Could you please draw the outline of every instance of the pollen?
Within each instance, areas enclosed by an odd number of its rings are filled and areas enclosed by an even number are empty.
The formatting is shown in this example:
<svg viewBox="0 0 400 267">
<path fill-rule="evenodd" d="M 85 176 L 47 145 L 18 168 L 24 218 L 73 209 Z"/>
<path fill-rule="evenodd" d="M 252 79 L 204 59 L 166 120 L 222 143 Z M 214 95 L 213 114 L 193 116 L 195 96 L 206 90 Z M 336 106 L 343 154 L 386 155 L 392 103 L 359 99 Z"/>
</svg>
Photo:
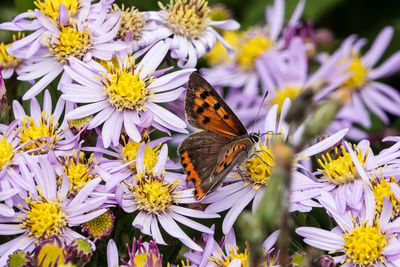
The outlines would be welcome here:
<svg viewBox="0 0 400 267">
<path fill-rule="evenodd" d="M 361 221 L 361 225 L 356 227 L 350 232 L 342 235 L 345 241 L 344 245 L 344 249 L 347 257 L 346 262 L 352 263 L 356 266 L 376 266 L 380 262 L 384 262 L 384 257 L 381 252 L 385 249 L 388 244 L 388 238 L 385 234 L 380 232 L 379 224 L 375 223 L 374 225 L 365 225 L 367 224 Z"/>
<path fill-rule="evenodd" d="M 209 65 L 213 66 L 221 64 L 228 63 L 233 60 L 230 58 L 226 49 L 219 41 L 212 50 L 206 55 L 204 57 Z M 225 31 L 223 35 L 223 37 L 231 47 L 235 50 L 239 46 L 240 42 L 240 33 L 236 31 Z"/>
<path fill-rule="evenodd" d="M 66 226 L 67 215 L 64 212 L 61 207 L 61 203 L 57 201 L 53 201 L 45 199 L 39 195 L 40 201 L 32 200 L 32 196 L 25 198 L 28 208 L 24 208 L 26 211 L 26 215 L 20 217 L 22 220 L 21 227 L 27 229 L 30 236 L 34 236 L 37 240 L 38 243 L 42 238 L 47 239 L 52 235 L 61 236 L 63 233 Z"/>
<path fill-rule="evenodd" d="M 209 259 L 213 264 L 214 266 L 223 267 L 228 267 L 232 261 L 236 259 L 240 260 L 241 264 L 241 267 L 248 267 L 250 266 L 249 261 L 249 257 L 247 249 L 245 249 L 244 254 L 240 252 L 238 247 L 234 247 L 229 251 L 229 255 L 225 256 L 221 251 L 218 251 L 219 257 L 215 256 L 213 256 L 209 257 Z"/>
<path fill-rule="evenodd" d="M 41 12 L 48 18 L 56 22 L 58 21 L 59 17 L 59 8 L 60 4 L 63 4 L 67 9 L 68 13 L 70 17 L 74 17 L 77 13 L 79 8 L 80 8 L 80 0 L 36 0 L 38 1 L 34 1 L 35 6 L 40 9 Z"/>
<path fill-rule="evenodd" d="M 371 177 L 372 191 L 374 195 L 375 201 L 375 209 L 378 214 L 380 214 L 382 210 L 384 198 L 387 197 L 390 201 L 393 207 L 393 209 L 392 218 L 393 218 L 399 214 L 400 210 L 400 204 L 398 200 L 396 198 L 391 188 L 390 187 L 390 183 L 393 183 L 398 184 L 394 176 L 391 177 L 389 181 L 386 181 L 384 176 L 382 174 L 381 177 L 376 179 L 375 179 Z"/>
<path fill-rule="evenodd" d="M 66 261 L 65 256 L 67 255 L 67 251 L 59 246 L 55 244 L 50 243 L 46 243 L 45 245 L 41 247 L 39 253 L 37 253 L 36 261 L 41 263 L 41 266 L 59 266 L 65 264 Z"/>
<path fill-rule="evenodd" d="M 292 86 L 288 86 L 281 90 L 277 91 L 277 93 L 274 97 L 270 104 L 272 106 L 276 104 L 278 104 L 278 113 L 280 114 L 283 104 L 283 103 L 286 98 L 291 98 L 289 99 L 294 100 L 303 90 L 303 88 L 299 88 Z"/>
<path fill-rule="evenodd" d="M 114 219 L 114 217 L 111 212 L 106 212 L 101 215 L 85 223 L 83 227 L 85 231 L 87 231 L 93 238 L 98 239 L 108 235 L 111 231 L 113 227 Z"/>
<path fill-rule="evenodd" d="M 22 147 L 21 149 L 24 151 L 35 150 L 28 153 L 35 154 L 44 154 L 51 150 L 55 148 L 57 142 L 60 137 L 57 131 L 58 127 L 58 123 L 54 123 L 54 116 L 49 114 L 45 112 L 42 112 L 40 121 L 39 121 L 38 125 L 33 118 L 27 116 L 21 121 L 22 125 L 18 130 L 19 132 L 19 142 Z"/>
<path fill-rule="evenodd" d="M 274 165 L 274 160 L 272 156 L 272 152 L 268 146 L 264 146 L 260 144 L 260 150 L 263 152 L 258 153 L 258 155 L 245 163 L 246 177 L 251 180 L 255 189 L 257 189 L 261 186 L 265 186 L 270 178 L 271 172 Z"/>
<path fill-rule="evenodd" d="M 8 162 L 10 162 L 14 154 L 12 147 L 12 143 L 7 142 L 6 137 L 5 139 L 5 134 L 3 131 L 3 138 L 4 139 L 0 140 L 0 170 L 1 170 L 5 167 Z"/>
<path fill-rule="evenodd" d="M 273 44 L 271 40 L 260 33 L 257 33 L 253 36 L 249 34 L 245 34 L 242 38 L 240 47 L 236 51 L 235 59 L 238 64 L 239 68 L 245 71 L 253 71 L 255 67 L 255 61 L 262 53 L 271 48 Z"/>
<path fill-rule="evenodd" d="M 346 88 L 350 88 L 354 90 L 356 90 L 362 87 L 365 83 L 367 79 L 367 74 L 368 72 L 366 68 L 359 57 L 354 57 L 349 59 L 351 61 L 351 65 L 348 69 L 348 71 L 352 73 L 352 75 L 348 80 L 343 83 L 342 87 Z"/>
<path fill-rule="evenodd" d="M 74 57 L 81 60 L 87 53 L 91 48 L 92 37 L 89 29 L 85 27 L 82 31 L 75 28 L 78 27 L 73 25 L 67 26 L 61 25 L 60 28 L 59 36 L 49 36 L 44 39 L 44 43 L 58 60 L 61 63 L 66 63 L 69 57 Z"/>
<path fill-rule="evenodd" d="M 130 189 L 137 205 L 138 209 L 146 211 L 147 213 L 158 214 L 162 213 L 169 209 L 172 205 L 175 199 L 175 194 L 174 192 L 178 185 L 178 180 L 173 183 L 167 183 L 155 177 L 151 176 L 143 176 L 138 174 L 135 178 L 137 185 L 130 185 Z"/>
<path fill-rule="evenodd" d="M 125 59 L 128 66 L 126 67 L 115 66 L 114 62 L 108 62 L 107 67 L 110 73 L 108 74 L 103 74 L 103 85 L 105 89 L 105 94 L 108 98 L 109 103 L 115 107 L 119 111 L 126 109 L 141 111 L 146 107 L 146 101 L 152 98 L 154 91 L 148 90 L 147 88 L 155 79 L 151 77 L 140 78 L 140 70 L 135 73 L 135 61 L 131 56 Z"/>
<path fill-rule="evenodd" d="M 211 11 L 206 0 L 171 0 L 168 6 L 163 6 L 159 1 L 159 5 L 162 10 L 166 12 L 165 22 L 167 26 L 170 30 L 176 34 L 181 35 L 189 39 L 193 39 L 201 37 L 209 25 L 210 19 L 210 15 Z"/>
<path fill-rule="evenodd" d="M 145 170 L 144 170 L 146 174 L 152 173 L 153 168 L 155 165 L 158 159 L 157 155 L 158 155 L 161 144 L 159 144 L 156 148 L 152 149 L 149 145 L 145 144 L 144 159 L 144 164 Z M 139 149 L 140 144 L 133 141 L 129 141 L 122 149 L 122 156 L 125 162 L 129 162 L 136 159 L 137 153 L 138 147 Z M 134 161 L 130 166 L 133 171 L 136 171 L 136 161 Z"/>
<path fill-rule="evenodd" d="M 322 168 L 317 170 L 322 172 L 324 178 L 331 183 L 338 185 L 350 183 L 354 182 L 359 177 L 358 173 L 349 153 L 346 151 L 344 146 L 340 146 L 341 152 L 336 146 L 335 151 L 335 158 L 334 160 L 328 152 L 326 155 L 322 155 L 322 160 L 318 158 L 318 162 Z M 364 166 L 368 154 L 368 150 L 364 156 L 360 148 L 357 148 L 354 144 L 353 146 L 354 150 L 357 157 L 361 165 Z"/>
<path fill-rule="evenodd" d="M 6 44 L 3 43 L 5 42 L 1 42 L 0 45 L 0 66 L 5 69 L 11 68 L 10 69 L 18 67 L 22 61 L 22 59 L 16 58 L 11 55 L 7 52 L 7 49 L 11 47 L 12 43 Z M 24 33 L 19 32 L 17 36 L 13 34 L 13 42 L 17 40 L 21 39 L 25 36 Z"/>
<path fill-rule="evenodd" d="M 123 3 L 120 9 L 115 3 L 111 11 L 112 13 L 116 12 L 120 12 L 121 16 L 121 21 L 119 30 L 115 38 L 121 40 L 125 40 L 129 33 L 130 35 L 130 41 L 135 40 L 140 38 L 142 34 L 141 32 L 146 23 L 141 13 L 134 7 L 130 7 L 125 9 Z"/>
<path fill-rule="evenodd" d="M 63 169 L 69 180 L 69 195 L 74 196 L 79 193 L 80 190 L 90 181 L 95 178 L 95 168 L 96 162 L 92 153 L 88 160 L 85 160 L 83 151 L 78 154 L 74 149 L 72 157 L 65 155 L 65 159 L 63 165 Z M 62 175 L 59 181 L 61 185 L 62 179 Z"/>
</svg>

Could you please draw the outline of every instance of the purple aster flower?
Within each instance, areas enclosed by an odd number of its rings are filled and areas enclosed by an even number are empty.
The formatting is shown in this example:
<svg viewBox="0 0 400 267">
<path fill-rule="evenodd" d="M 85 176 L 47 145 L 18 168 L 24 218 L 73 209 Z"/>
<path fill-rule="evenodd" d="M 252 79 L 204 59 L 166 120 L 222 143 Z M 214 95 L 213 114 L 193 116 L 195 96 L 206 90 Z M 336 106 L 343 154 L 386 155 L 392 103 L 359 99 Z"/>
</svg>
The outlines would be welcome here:
<svg viewBox="0 0 400 267">
<path fill-rule="evenodd" d="M 169 129 L 179 132 L 187 133 L 185 122 L 172 113 L 156 103 L 165 103 L 176 99 L 185 90 L 181 86 L 187 82 L 189 74 L 195 69 L 182 70 L 163 75 L 155 71 L 162 61 L 168 50 L 168 45 L 161 40 L 147 52 L 140 62 L 136 64 L 133 57 L 122 58 L 118 63 L 108 62 L 106 68 L 99 66 L 99 70 L 74 58 L 70 59 L 70 66 L 65 67 L 66 72 L 76 81 L 62 85 L 62 99 L 76 103 L 85 103 L 66 115 L 67 119 L 78 119 L 97 113 L 89 123 L 88 128 L 94 128 L 102 124 L 102 137 L 105 147 L 109 147 L 111 143 L 117 147 L 122 129 L 133 141 L 140 142 L 142 129 L 152 126 L 169 134 Z"/>
<path fill-rule="evenodd" d="M 303 227 L 297 228 L 296 233 L 304 237 L 304 242 L 319 249 L 325 250 L 331 253 L 337 253 L 341 255 L 333 257 L 336 263 L 341 263 L 341 266 L 398 266 L 400 263 L 400 251 L 399 240 L 394 233 L 399 227 L 399 220 L 390 223 L 390 219 L 392 212 L 392 206 L 389 199 L 385 198 L 380 216 L 375 216 L 374 210 L 375 202 L 371 190 L 365 198 L 365 213 L 356 217 L 347 212 L 342 213 L 335 200 L 329 193 L 322 192 L 320 202 L 337 223 L 339 225 L 330 231 L 312 227 Z"/>
<path fill-rule="evenodd" d="M 191 262 L 191 266 L 195 267 L 228 266 L 246 266 L 249 259 L 247 248 L 242 253 L 236 243 L 235 233 L 232 228 L 221 240 L 218 244 L 212 234 L 203 234 L 201 240 L 204 245 L 204 251 L 200 252 L 192 250 L 184 254 L 184 257 Z M 275 247 L 275 244 L 280 234 L 280 230 L 277 230 L 270 235 L 263 243 L 263 247 L 266 255 L 266 261 L 262 264 L 267 267 L 274 266 L 278 266 L 279 256 Z"/>
<path fill-rule="evenodd" d="M 124 49 L 125 45 L 112 41 L 118 30 L 120 21 L 119 12 L 106 17 L 106 9 L 102 10 L 103 14 L 99 14 L 99 19 L 93 20 L 89 20 L 82 18 L 75 20 L 70 17 L 68 10 L 65 5 L 61 5 L 58 11 L 59 17 L 56 24 L 53 20 L 47 18 L 37 9 L 35 13 L 41 23 L 43 23 L 38 31 L 38 40 L 45 45 L 40 47 L 34 55 L 27 56 L 24 53 L 30 54 L 30 49 L 37 46 L 34 44 L 27 43 L 33 40 L 25 37 L 18 42 L 14 42 L 8 52 L 12 55 L 22 58 L 27 58 L 18 70 L 18 79 L 26 82 L 43 77 L 27 91 L 23 97 L 24 100 L 30 99 L 38 94 L 51 82 L 60 74 L 63 73 L 59 85 L 71 79 L 64 71 L 64 66 L 68 65 L 68 59 L 73 57 L 86 62 L 90 62 L 92 57 L 104 60 L 110 60 L 115 52 Z M 28 36 L 32 37 L 34 33 Z M 27 46 L 31 46 L 28 50 Z"/>
<path fill-rule="evenodd" d="M 334 151 L 322 155 L 318 160 L 321 168 L 317 170 L 321 173 L 320 179 L 316 180 L 321 184 L 317 187 L 321 190 L 329 191 L 336 200 L 338 209 L 341 213 L 347 210 L 351 210 L 353 214 L 357 214 L 361 211 L 365 197 L 365 192 L 369 191 L 375 187 L 380 180 L 376 177 L 372 179 L 372 184 L 370 178 L 379 167 L 379 172 L 382 176 L 390 178 L 393 175 L 398 176 L 400 171 L 398 163 L 392 162 L 399 158 L 398 144 L 375 155 L 371 149 L 368 141 L 363 140 L 356 146 L 350 146 L 347 142 L 339 147 L 335 147 Z M 381 196 L 377 195 L 377 204 Z"/>
<path fill-rule="evenodd" d="M 136 228 L 140 229 L 142 233 L 149 235 L 159 244 L 166 244 L 160 232 L 159 224 L 170 235 L 178 239 L 188 247 L 197 251 L 203 251 L 179 226 L 176 221 L 198 231 L 211 234 L 213 230 L 195 221 L 189 218 L 219 218 L 217 214 L 208 213 L 183 206 L 183 205 L 197 202 L 193 197 L 193 189 L 182 190 L 182 184 L 185 175 L 180 174 L 176 174 L 174 179 L 167 179 L 164 175 L 164 171 L 168 153 L 168 149 L 166 143 L 161 147 L 157 162 L 150 173 L 146 169 L 144 161 L 144 157 L 139 156 L 144 155 L 145 145 L 143 142 L 136 153 L 136 175 L 128 179 L 118 187 L 116 194 L 117 200 L 124 211 L 129 213 L 138 212 L 132 224 Z"/>
<path fill-rule="evenodd" d="M 278 105 L 274 105 L 269 111 L 266 117 L 263 132 L 268 133 L 259 144 L 259 150 L 263 151 L 258 154 L 262 159 L 255 157 L 245 162 L 238 173 L 228 176 L 225 180 L 228 184 L 218 188 L 203 199 L 202 203 L 212 203 L 206 208 L 205 212 L 219 212 L 229 209 L 229 210 L 223 221 L 222 228 L 225 234 L 229 232 L 240 213 L 251 201 L 253 213 L 256 210 L 265 191 L 274 163 L 274 156 L 270 148 L 271 143 L 274 142 L 274 138 L 280 138 L 286 142 L 291 142 L 295 143 L 301 135 L 302 127 L 292 134 L 289 133 L 289 125 L 283 121 L 291 105 L 290 99 L 286 99 L 282 107 L 280 115 L 278 115 Z M 292 173 L 292 195 L 291 193 L 292 210 L 298 210 L 303 212 L 310 211 L 312 207 L 319 207 L 318 203 L 312 200 L 321 193 L 321 189 L 316 189 L 315 186 L 323 187 L 314 180 L 299 171 L 304 168 L 300 163 L 296 163 Z M 345 136 L 347 129 L 344 129 L 331 136 L 303 150 L 296 155 L 297 160 L 306 160 L 310 157 L 323 151 L 335 144 Z"/>
<path fill-rule="evenodd" d="M 233 61 L 228 61 L 227 64 L 222 64 L 209 69 L 202 69 L 201 72 L 208 81 L 215 86 L 225 86 L 239 88 L 243 87 L 246 94 L 252 97 L 257 95 L 259 90 L 258 84 L 260 81 L 261 77 L 256 71 L 256 59 L 265 52 L 275 50 L 282 50 L 284 47 L 284 42 L 282 38 L 283 25 L 284 21 L 284 0 L 275 0 L 274 5 L 266 7 L 266 13 L 267 25 L 262 28 L 258 27 L 252 28 L 241 35 L 235 46 L 235 56 Z M 299 1 L 297 7 L 288 23 L 288 26 L 297 24 L 304 7 L 304 1 Z"/>
<path fill-rule="evenodd" d="M 169 4 L 165 6 L 160 3 L 161 12 L 149 12 L 150 16 L 150 22 L 155 22 L 158 28 L 158 34 L 161 36 L 169 36 L 164 40 L 168 41 L 171 57 L 178 60 L 178 66 L 182 68 L 190 68 L 195 67 L 197 63 L 197 59 L 210 52 L 215 45 L 217 40 L 223 44 L 229 52 L 233 52 L 229 45 L 213 27 L 225 30 L 234 30 L 238 29 L 240 25 L 235 21 L 230 19 L 221 21 L 212 21 L 210 15 L 211 11 L 206 0 L 191 0 L 187 1 L 179 0 L 170 0 Z"/>
<path fill-rule="evenodd" d="M 4 266 L 8 258 L 8 256 L 18 249 L 31 252 L 35 249 L 35 244 L 39 243 L 43 238 L 46 239 L 53 235 L 57 235 L 62 241 L 68 243 L 77 238 L 85 238 L 70 228 L 73 227 L 97 217 L 106 211 L 106 209 L 98 209 L 105 201 L 107 197 L 90 197 L 91 192 L 97 187 L 101 180 L 100 178 L 94 179 L 81 189 L 79 193 L 74 197 L 68 197 L 69 183 L 67 178 L 63 179 L 61 184 L 57 184 L 57 176 L 52 165 L 45 157 L 33 157 L 27 156 L 25 169 L 29 170 L 28 175 L 35 181 L 35 185 L 30 188 L 28 197 L 23 201 L 14 206 L 16 212 L 14 216 L 8 217 L 0 217 L 1 225 L 0 235 L 18 235 L 18 236 L 0 246 L 0 266 Z"/>
<path fill-rule="evenodd" d="M 143 266 L 154 267 L 161 267 L 163 262 L 162 263 L 163 255 L 161 255 L 155 241 L 153 239 L 149 242 L 142 242 L 141 239 L 137 240 L 134 237 L 131 248 L 127 243 L 126 246 L 128 250 L 129 261 L 121 260 L 124 264 L 123 266 L 129 267 Z M 107 246 L 107 262 L 109 267 L 122 266 L 119 263 L 119 257 L 118 250 L 115 243 L 113 239 L 110 239 Z"/>
<path fill-rule="evenodd" d="M 400 51 L 397 52 L 379 66 L 374 67 L 382 55 L 391 40 L 393 33 L 393 27 L 387 27 L 382 30 L 369 50 L 363 56 L 360 51 L 366 42 L 366 39 L 358 39 L 354 36 L 350 36 L 345 40 L 340 48 L 344 54 L 342 60 L 343 63 L 349 63 L 348 71 L 351 75 L 338 90 L 347 92 L 350 96 L 347 104 L 341 110 L 337 116 L 340 119 L 358 123 L 364 127 L 368 128 L 372 125 L 366 107 L 387 124 L 389 119 L 385 112 L 399 116 L 400 114 L 398 107 L 400 103 L 400 95 L 397 90 L 386 84 L 377 81 L 378 79 L 386 77 L 396 72 L 400 69 Z"/>
<path fill-rule="evenodd" d="M 36 98 L 32 98 L 30 108 L 30 116 L 27 116 L 22 106 L 19 102 L 14 100 L 13 105 L 13 112 L 16 122 L 11 124 L 14 126 L 15 138 L 18 142 L 18 151 L 22 152 L 26 152 L 32 155 L 45 154 L 53 150 L 57 156 L 59 156 L 73 149 L 76 146 L 79 136 L 75 136 L 67 128 L 68 125 L 65 119 L 60 123 L 59 122 L 61 115 L 65 108 L 66 113 L 74 106 L 70 103 L 66 103 L 61 97 L 57 102 L 54 111 L 52 111 L 52 101 L 49 93 L 46 89 L 44 96 L 43 105 L 43 110 L 40 106 Z"/>
</svg>

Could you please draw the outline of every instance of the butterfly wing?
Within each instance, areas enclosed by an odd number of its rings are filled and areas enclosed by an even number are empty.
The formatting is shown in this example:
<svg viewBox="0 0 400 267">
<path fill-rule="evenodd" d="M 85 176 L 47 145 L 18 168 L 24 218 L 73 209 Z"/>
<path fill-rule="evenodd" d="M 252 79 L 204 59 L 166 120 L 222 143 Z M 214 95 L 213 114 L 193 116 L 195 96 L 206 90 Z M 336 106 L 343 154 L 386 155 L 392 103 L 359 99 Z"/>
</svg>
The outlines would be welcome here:
<svg viewBox="0 0 400 267">
<path fill-rule="evenodd" d="M 230 138 L 233 138 L 238 136 L 247 135 L 247 130 L 238 118 L 210 84 L 206 80 L 196 73 L 194 71 L 190 76 L 188 84 L 189 88 L 186 93 L 185 108 L 187 119 L 190 124 L 198 128 L 209 130 L 220 135 Z"/>
<path fill-rule="evenodd" d="M 192 181 L 195 187 L 195 198 L 200 199 L 212 189 L 213 185 L 209 180 L 218 162 L 218 158 L 222 149 L 230 142 L 230 139 L 210 131 L 206 130 L 206 131 L 197 132 L 190 135 L 184 140 L 178 149 L 178 152 L 181 158 L 182 165 L 187 175 L 187 180 Z"/>
</svg>

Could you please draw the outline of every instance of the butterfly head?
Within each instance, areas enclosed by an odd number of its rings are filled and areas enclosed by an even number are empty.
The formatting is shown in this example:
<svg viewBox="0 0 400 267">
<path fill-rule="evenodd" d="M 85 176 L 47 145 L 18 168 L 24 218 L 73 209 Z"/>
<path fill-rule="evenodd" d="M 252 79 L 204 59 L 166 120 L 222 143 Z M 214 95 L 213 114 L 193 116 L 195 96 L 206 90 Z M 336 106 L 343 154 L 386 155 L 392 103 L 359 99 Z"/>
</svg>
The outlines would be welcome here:
<svg viewBox="0 0 400 267">
<path fill-rule="evenodd" d="M 258 143 L 260 138 L 260 134 L 256 133 L 251 133 L 250 136 L 251 141 L 254 143 Z"/>
</svg>

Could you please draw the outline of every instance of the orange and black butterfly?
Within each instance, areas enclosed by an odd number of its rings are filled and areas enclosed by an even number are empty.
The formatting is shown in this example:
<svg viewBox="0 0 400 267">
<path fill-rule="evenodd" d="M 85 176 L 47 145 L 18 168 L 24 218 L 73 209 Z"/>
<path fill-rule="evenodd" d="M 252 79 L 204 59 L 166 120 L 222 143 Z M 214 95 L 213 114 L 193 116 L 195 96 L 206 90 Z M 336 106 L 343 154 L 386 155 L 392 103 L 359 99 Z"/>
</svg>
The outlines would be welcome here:
<svg viewBox="0 0 400 267">
<path fill-rule="evenodd" d="M 198 74 L 193 72 L 190 76 L 188 83 L 189 88 L 186 93 L 185 106 L 186 116 L 188 123 L 197 128 L 203 129 L 203 131 L 193 133 L 184 140 L 178 149 L 182 165 L 187 175 L 187 180 L 192 181 L 195 187 L 195 198 L 199 200 L 223 181 L 224 177 L 237 165 L 241 164 L 247 159 L 255 155 L 256 151 L 256 145 L 259 140 L 259 134 L 249 134 L 242 123 L 225 102 L 208 82 Z"/>
</svg>

